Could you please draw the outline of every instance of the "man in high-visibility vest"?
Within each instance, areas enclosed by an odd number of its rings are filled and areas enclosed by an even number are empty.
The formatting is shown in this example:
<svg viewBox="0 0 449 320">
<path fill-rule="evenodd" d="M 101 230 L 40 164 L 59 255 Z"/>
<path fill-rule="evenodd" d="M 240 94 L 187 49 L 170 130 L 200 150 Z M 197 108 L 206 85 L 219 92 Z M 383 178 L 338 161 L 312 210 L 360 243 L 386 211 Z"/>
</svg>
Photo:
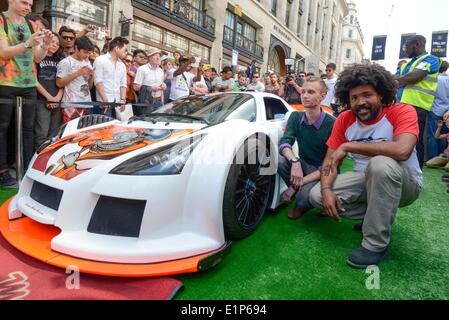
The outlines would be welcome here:
<svg viewBox="0 0 449 320">
<path fill-rule="evenodd" d="M 421 168 L 423 167 L 425 158 L 425 149 L 427 142 L 427 132 L 428 114 L 432 107 L 436 95 L 438 84 L 438 73 L 441 63 L 439 58 L 426 52 L 426 38 L 420 35 L 416 35 L 407 40 L 405 44 L 405 50 L 407 57 L 412 59 L 407 63 L 403 64 L 397 74 L 396 80 L 399 87 L 397 95 L 399 103 L 412 105 L 417 110 L 420 133 L 419 140 L 417 146 L 418 158 Z"/>
</svg>

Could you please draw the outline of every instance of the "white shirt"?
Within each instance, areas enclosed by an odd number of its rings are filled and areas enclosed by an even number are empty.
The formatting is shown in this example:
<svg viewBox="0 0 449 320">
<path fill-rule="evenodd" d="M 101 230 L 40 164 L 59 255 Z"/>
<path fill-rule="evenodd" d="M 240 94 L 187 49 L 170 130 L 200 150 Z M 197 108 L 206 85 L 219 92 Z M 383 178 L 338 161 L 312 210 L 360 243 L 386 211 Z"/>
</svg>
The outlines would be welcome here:
<svg viewBox="0 0 449 320">
<path fill-rule="evenodd" d="M 134 84 L 141 86 L 148 86 L 150 87 L 154 85 L 161 85 L 164 81 L 164 77 L 165 79 L 164 73 L 162 69 L 158 67 L 155 69 L 151 68 L 150 64 L 146 64 L 138 68 L 134 81 Z M 158 98 L 162 96 L 162 91 L 153 91 L 153 97 Z"/>
<path fill-rule="evenodd" d="M 326 97 L 322 102 L 321 105 L 329 107 L 332 102 L 333 98 L 334 100 L 335 90 L 335 85 L 338 79 L 339 78 L 334 78 L 332 79 L 325 79 L 324 81 L 326 84 L 328 88 L 328 91 Z"/>
<path fill-rule="evenodd" d="M 91 102 L 91 98 L 89 86 L 88 81 L 90 76 L 80 76 L 75 79 L 69 83 L 64 87 L 64 94 L 61 102 Z M 81 61 L 74 59 L 71 55 L 60 62 L 57 67 L 57 78 L 65 78 L 75 73 L 81 69 L 86 66 L 92 68 L 91 63 L 87 60 Z M 62 108 L 92 108 L 92 105 L 74 105 L 64 104 Z"/>
<path fill-rule="evenodd" d="M 176 69 L 173 69 L 169 71 L 169 73 L 167 79 L 170 79 L 172 82 L 170 95 L 170 99 L 172 100 L 176 100 L 181 98 L 188 97 L 190 94 L 190 89 L 189 89 L 192 84 L 193 80 L 195 77 L 195 75 L 189 72 L 185 72 L 175 77 L 173 76 Z"/>
<path fill-rule="evenodd" d="M 207 88 L 207 85 L 203 76 L 201 76 L 201 80 L 196 82 L 193 82 L 193 88 L 197 89 L 198 88 Z M 196 77 L 195 74 L 194 77 Z"/>
<path fill-rule="evenodd" d="M 260 81 L 259 80 L 256 84 L 254 83 L 250 83 L 248 86 L 248 91 L 263 92 L 265 92 L 265 85 Z"/>
<path fill-rule="evenodd" d="M 121 98 L 120 93 L 120 88 L 127 88 L 127 73 L 125 64 L 119 59 L 116 63 L 112 60 L 112 56 L 109 52 L 108 54 L 100 56 L 96 59 L 93 65 L 95 69 L 94 76 L 94 82 L 95 86 L 100 83 L 103 83 L 105 93 L 109 101 L 103 101 L 101 96 L 97 89 L 97 100 L 101 102 L 119 102 Z"/>
</svg>

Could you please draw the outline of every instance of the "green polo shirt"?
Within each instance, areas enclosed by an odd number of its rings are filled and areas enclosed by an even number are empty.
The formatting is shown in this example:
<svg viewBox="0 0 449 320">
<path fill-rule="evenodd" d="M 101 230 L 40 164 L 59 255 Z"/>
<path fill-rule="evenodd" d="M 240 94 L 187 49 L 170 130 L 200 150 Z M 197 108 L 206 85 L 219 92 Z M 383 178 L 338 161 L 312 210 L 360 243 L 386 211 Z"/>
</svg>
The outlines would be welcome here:
<svg viewBox="0 0 449 320">
<path fill-rule="evenodd" d="M 336 119 L 322 110 L 320 118 L 313 123 L 310 124 L 304 112 L 295 112 L 290 116 L 285 133 L 280 142 L 280 146 L 279 151 L 281 155 L 286 148 L 292 148 L 296 141 L 298 142 L 299 150 L 299 156 L 309 164 L 317 168 L 321 167 L 326 155 L 328 149 L 326 143 L 330 136 Z"/>
</svg>

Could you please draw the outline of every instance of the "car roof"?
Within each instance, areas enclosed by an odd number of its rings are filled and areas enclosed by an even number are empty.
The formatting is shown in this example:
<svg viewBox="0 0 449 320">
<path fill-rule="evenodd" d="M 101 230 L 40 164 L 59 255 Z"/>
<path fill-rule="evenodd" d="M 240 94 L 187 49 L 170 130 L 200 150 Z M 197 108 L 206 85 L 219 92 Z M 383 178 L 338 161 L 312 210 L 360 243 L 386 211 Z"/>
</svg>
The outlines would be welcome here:
<svg viewBox="0 0 449 320">
<path fill-rule="evenodd" d="M 256 97 L 265 97 L 276 98 L 282 100 L 284 100 L 282 98 L 276 95 L 270 93 L 262 92 L 257 92 L 248 91 L 244 92 L 222 92 L 206 94 L 206 96 L 210 96 L 227 95 L 234 95 L 238 94 L 245 95 L 250 95 Z"/>
</svg>

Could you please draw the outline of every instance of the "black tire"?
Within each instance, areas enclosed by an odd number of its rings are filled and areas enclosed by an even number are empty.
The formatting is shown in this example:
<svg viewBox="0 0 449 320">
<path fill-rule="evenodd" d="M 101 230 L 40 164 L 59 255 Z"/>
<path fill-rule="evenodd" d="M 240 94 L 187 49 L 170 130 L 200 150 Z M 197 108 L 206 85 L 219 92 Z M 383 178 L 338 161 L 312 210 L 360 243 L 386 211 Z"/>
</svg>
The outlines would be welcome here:
<svg viewBox="0 0 449 320">
<path fill-rule="evenodd" d="M 269 201 L 272 191 L 272 175 L 261 175 L 259 171 L 263 167 L 258 158 L 253 156 L 259 152 L 265 152 L 266 157 L 270 156 L 269 142 L 266 136 L 252 137 L 246 141 L 244 145 L 240 148 L 239 153 L 244 151 L 244 164 L 237 163 L 237 155 L 230 169 L 226 183 L 223 199 L 223 219 L 224 231 L 226 240 L 236 240 L 246 238 L 256 230 L 269 206 Z M 250 159 L 256 159 L 255 164 L 250 164 L 255 162 Z"/>
<path fill-rule="evenodd" d="M 92 115 L 89 115 L 83 116 L 79 118 L 79 122 L 77 128 L 77 129 L 81 129 L 85 128 L 104 123 L 112 121 L 116 120 L 115 119 L 106 115 L 90 114 Z"/>
</svg>

